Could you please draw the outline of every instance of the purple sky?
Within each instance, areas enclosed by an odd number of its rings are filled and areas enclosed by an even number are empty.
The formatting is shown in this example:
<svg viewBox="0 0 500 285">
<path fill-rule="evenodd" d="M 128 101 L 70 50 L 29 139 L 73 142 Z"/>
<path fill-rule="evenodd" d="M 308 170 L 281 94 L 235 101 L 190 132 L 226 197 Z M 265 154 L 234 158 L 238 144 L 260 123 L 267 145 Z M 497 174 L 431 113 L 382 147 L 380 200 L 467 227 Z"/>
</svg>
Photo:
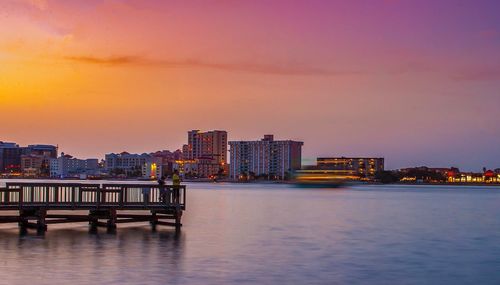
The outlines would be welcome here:
<svg viewBox="0 0 500 285">
<path fill-rule="evenodd" d="M 500 167 L 500 30 L 500 1 L 421 0 L 321 1 L 229 1 L 145 1 L 91 0 L 87 1 L 7 0 L 0 4 L 0 140 L 28 143 L 58 143 L 63 151 L 81 157 L 102 157 L 104 153 L 126 150 L 136 152 L 178 148 L 185 142 L 187 129 L 226 129 L 231 140 L 257 139 L 266 133 L 274 133 L 277 138 L 303 140 L 305 162 L 312 163 L 317 156 L 384 156 L 390 169 L 418 165 L 440 166 L 457 166 L 465 170 Z"/>
</svg>

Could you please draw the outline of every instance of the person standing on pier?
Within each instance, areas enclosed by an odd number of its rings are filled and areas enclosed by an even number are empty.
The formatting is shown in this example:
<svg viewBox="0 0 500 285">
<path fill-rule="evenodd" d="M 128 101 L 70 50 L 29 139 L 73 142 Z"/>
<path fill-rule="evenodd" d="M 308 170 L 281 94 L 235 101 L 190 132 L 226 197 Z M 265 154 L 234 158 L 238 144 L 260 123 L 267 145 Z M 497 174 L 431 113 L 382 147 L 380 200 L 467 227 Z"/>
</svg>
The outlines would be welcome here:
<svg viewBox="0 0 500 285">
<path fill-rule="evenodd" d="M 161 176 L 161 177 L 158 181 L 159 188 L 160 192 L 160 202 L 164 203 L 166 201 L 166 197 L 165 180 L 165 176 Z"/>
<path fill-rule="evenodd" d="M 143 187 L 145 188 L 142 188 L 143 199 L 144 205 L 147 205 L 149 203 L 150 199 L 150 193 L 151 189 L 147 187 Z"/>
<path fill-rule="evenodd" d="M 179 203 L 180 189 L 181 180 L 179 174 L 178 170 L 175 170 L 172 176 L 173 188 L 174 203 Z"/>
</svg>

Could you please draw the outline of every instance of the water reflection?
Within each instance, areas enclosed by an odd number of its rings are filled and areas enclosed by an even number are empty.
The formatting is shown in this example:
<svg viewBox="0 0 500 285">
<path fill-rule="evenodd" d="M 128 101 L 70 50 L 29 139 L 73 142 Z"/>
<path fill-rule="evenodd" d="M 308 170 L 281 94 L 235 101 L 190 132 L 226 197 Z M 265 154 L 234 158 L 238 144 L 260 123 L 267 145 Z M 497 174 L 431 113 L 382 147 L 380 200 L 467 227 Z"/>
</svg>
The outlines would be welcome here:
<svg viewBox="0 0 500 285">
<path fill-rule="evenodd" d="M 4 228 L 0 229 L 0 247 L 2 254 L 2 284 L 23 284 L 28 283 L 47 284 L 60 283 L 83 284 L 102 283 L 115 284 L 127 282 L 138 284 L 158 284 L 165 280 L 166 275 L 174 282 L 178 278 L 177 274 L 183 270 L 184 257 L 186 233 L 172 229 L 161 229 L 153 232 L 148 226 L 122 227 L 113 234 L 109 234 L 104 230 L 88 234 L 88 226 L 74 226 L 70 228 L 52 228 L 44 235 L 38 235 L 33 231 L 19 235 L 18 228 Z M 17 274 L 4 274 L 9 272 L 17 272 Z"/>
<path fill-rule="evenodd" d="M 45 236 L 38 236 L 34 230 L 20 237 L 17 226 L 0 225 L 0 284 L 90 284 L 270 284 L 500 284 L 500 218 L 500 188 L 452 187 L 367 186 L 329 191 L 292 189 L 285 185 L 194 184 L 189 186 L 188 210 L 184 214 L 182 232 L 162 226 L 154 233 L 148 224 L 120 225 L 114 234 L 108 234 L 105 229 L 89 234 L 87 224 L 51 225 Z"/>
</svg>

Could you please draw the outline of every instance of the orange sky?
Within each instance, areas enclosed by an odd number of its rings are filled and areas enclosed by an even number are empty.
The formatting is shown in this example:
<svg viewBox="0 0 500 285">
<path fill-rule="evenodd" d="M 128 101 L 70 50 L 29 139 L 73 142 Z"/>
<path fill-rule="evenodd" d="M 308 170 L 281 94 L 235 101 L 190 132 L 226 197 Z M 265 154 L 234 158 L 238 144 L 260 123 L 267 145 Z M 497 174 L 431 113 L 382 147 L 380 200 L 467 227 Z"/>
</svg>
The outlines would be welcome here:
<svg viewBox="0 0 500 285">
<path fill-rule="evenodd" d="M 123 151 L 140 152 L 179 148 L 186 140 L 186 131 L 192 129 L 226 129 L 231 140 L 257 139 L 266 133 L 274 133 L 277 138 L 295 139 L 305 141 L 304 155 L 307 163 L 317 156 L 336 155 L 366 155 L 385 156 L 390 168 L 424 164 L 439 166 L 456 165 L 465 168 L 500 167 L 500 130 L 498 123 L 500 66 L 498 20 L 491 11 L 495 2 L 485 1 L 478 7 L 455 7 L 452 0 L 436 4 L 431 1 L 269 1 L 140 1 L 97 0 L 81 1 L 5 0 L 0 5 L 0 140 L 17 142 L 21 144 L 36 143 L 60 144 L 60 150 L 81 157 L 102 157 L 105 153 Z M 447 11 L 445 16 L 436 12 Z"/>
</svg>

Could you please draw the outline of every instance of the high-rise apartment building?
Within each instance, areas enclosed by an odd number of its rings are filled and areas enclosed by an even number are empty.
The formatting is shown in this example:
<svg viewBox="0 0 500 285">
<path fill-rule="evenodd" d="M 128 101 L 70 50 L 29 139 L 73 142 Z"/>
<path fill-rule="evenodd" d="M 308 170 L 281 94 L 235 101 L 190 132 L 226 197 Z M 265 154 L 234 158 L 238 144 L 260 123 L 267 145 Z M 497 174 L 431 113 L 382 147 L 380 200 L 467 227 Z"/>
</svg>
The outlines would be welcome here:
<svg viewBox="0 0 500 285">
<path fill-rule="evenodd" d="M 202 132 L 198 130 L 193 130 L 188 132 L 188 144 L 183 146 L 184 159 L 191 160 L 202 158 L 207 159 L 212 159 L 215 163 L 226 164 L 227 162 L 227 131 L 213 130 L 215 131 Z"/>
<path fill-rule="evenodd" d="M 183 146 L 183 158 L 185 162 L 189 162 L 188 165 L 193 166 L 188 168 L 193 171 L 191 174 L 198 177 L 211 177 L 219 175 L 224 172 L 227 162 L 227 132 L 218 130 L 203 132 L 196 130 L 188 131 L 188 144 Z M 178 166 L 181 171 L 183 168 Z"/>
<path fill-rule="evenodd" d="M 235 141 L 229 142 L 230 148 L 230 179 L 239 179 L 242 177 L 251 175 L 260 176 L 267 176 L 271 179 L 278 179 L 282 180 L 287 178 L 293 171 L 301 168 L 302 150 L 303 142 L 288 140 L 283 140 L 275 141 L 273 135 L 266 135 L 261 141 Z"/>
</svg>

